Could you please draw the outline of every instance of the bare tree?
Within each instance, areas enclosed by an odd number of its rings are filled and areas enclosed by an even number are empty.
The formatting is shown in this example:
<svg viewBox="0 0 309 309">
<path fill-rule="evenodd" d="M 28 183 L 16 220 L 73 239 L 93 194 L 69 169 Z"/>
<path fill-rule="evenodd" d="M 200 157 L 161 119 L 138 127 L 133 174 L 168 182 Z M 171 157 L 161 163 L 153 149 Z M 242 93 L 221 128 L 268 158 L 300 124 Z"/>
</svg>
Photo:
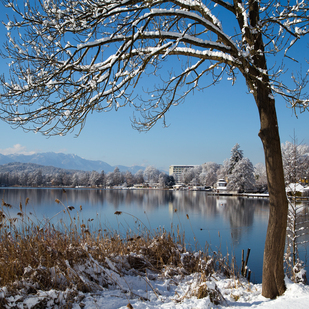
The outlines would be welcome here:
<svg viewBox="0 0 309 309">
<path fill-rule="evenodd" d="M 307 83 L 307 76 L 292 75 L 292 85 L 283 77 L 289 72 L 283 63 L 294 60 L 293 49 L 308 33 L 308 1 L 294 0 L 281 1 L 269 0 L 222 0 L 194 1 L 184 0 L 164 1 L 110 0 L 25 1 L 26 5 L 17 6 L 18 1 L 3 0 L 6 6 L 15 11 L 15 17 L 5 24 L 9 32 L 4 55 L 10 59 L 10 76 L 1 78 L 2 86 L 0 117 L 14 127 L 18 126 L 48 135 L 66 134 L 76 128 L 82 129 L 89 113 L 116 109 L 127 104 L 132 104 L 140 114 L 134 115 L 134 126 L 140 130 L 149 130 L 159 119 L 165 125 L 165 114 L 173 106 L 182 102 L 189 93 L 218 83 L 225 74 L 234 84 L 238 72 L 242 75 L 255 100 L 259 113 L 261 127 L 259 133 L 264 148 L 270 198 L 270 213 L 264 253 L 262 295 L 273 298 L 285 291 L 283 264 L 287 210 L 279 133 L 275 105 L 275 95 L 281 96 L 295 109 L 302 111 L 308 108 L 308 97 L 302 92 Z M 149 97 L 138 100 L 133 92 L 141 77 L 151 74 L 161 78 L 149 93 Z M 180 61 L 169 72 L 159 69 L 167 68 L 173 57 Z M 307 65 L 302 59 L 298 64 Z"/>
</svg>

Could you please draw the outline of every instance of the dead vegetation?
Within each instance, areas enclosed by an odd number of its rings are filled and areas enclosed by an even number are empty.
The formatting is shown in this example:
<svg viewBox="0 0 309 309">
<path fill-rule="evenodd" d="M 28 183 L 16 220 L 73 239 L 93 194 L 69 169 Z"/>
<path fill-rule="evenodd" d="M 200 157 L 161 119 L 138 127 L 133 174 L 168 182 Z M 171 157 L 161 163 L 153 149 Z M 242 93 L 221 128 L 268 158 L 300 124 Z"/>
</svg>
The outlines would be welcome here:
<svg viewBox="0 0 309 309">
<path fill-rule="evenodd" d="M 0 308 L 6 308 L 8 296 L 35 294 L 39 291 L 48 291 L 52 289 L 59 291 L 72 291 L 66 293 L 65 304 L 69 304 L 71 300 L 82 299 L 81 293 L 98 291 L 107 288 L 117 288 L 124 289 L 126 293 L 131 288 L 120 286 L 117 282 L 117 277 L 125 274 L 146 276 L 149 283 L 154 276 L 163 276 L 172 278 L 174 276 L 183 276 L 195 273 L 200 273 L 203 283 L 198 291 L 198 297 L 210 296 L 215 298 L 214 303 L 222 301 L 222 297 L 218 293 L 207 288 L 204 283 L 215 273 L 220 272 L 229 277 L 236 276 L 227 258 L 218 253 L 211 255 L 206 252 L 190 252 L 186 250 L 183 236 L 178 230 L 174 233 L 169 233 L 163 229 L 152 231 L 144 229 L 143 233 L 137 234 L 128 231 L 126 237 L 121 238 L 115 231 L 101 229 L 94 231 L 84 223 L 80 224 L 72 214 L 74 209 L 63 205 L 70 219 L 70 225 L 57 228 L 49 222 L 33 223 L 24 211 L 22 204 L 15 218 L 10 217 L 7 210 L 13 207 L 2 200 L 2 209 L 0 213 L 0 288 L 5 287 L 5 293 L 0 294 Z M 45 307 L 43 299 L 41 308 Z M 121 215 L 121 211 L 114 214 Z"/>
</svg>

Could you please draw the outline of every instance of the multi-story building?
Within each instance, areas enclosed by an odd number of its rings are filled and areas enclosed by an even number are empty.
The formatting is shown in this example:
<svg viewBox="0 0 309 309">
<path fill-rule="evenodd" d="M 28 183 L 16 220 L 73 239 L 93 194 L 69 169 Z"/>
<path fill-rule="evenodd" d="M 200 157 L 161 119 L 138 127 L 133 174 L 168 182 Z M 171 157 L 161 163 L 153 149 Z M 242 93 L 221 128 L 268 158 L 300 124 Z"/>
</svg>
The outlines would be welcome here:
<svg viewBox="0 0 309 309">
<path fill-rule="evenodd" d="M 180 182 L 180 177 L 184 170 L 187 169 L 194 168 L 199 165 L 173 165 L 169 166 L 169 176 L 174 176 L 175 182 L 178 183 Z"/>
</svg>

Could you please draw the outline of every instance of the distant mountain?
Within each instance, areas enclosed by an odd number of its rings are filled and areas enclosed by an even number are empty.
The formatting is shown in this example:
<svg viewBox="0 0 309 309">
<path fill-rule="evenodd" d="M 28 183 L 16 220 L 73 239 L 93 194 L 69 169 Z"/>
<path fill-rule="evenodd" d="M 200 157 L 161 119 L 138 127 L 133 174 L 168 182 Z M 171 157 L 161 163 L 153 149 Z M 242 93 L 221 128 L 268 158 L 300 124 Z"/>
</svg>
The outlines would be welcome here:
<svg viewBox="0 0 309 309">
<path fill-rule="evenodd" d="M 0 164 L 6 164 L 11 162 L 11 159 L 4 155 L 0 154 Z"/>
<path fill-rule="evenodd" d="M 112 166 L 107 163 L 103 161 L 86 160 L 76 155 L 72 154 L 66 154 L 60 153 L 48 152 L 46 153 L 38 153 L 30 155 L 13 154 L 9 155 L 0 155 L 0 165 L 16 162 L 25 163 L 31 163 L 40 165 L 45 166 L 50 166 L 63 169 L 79 170 L 86 171 L 92 171 L 94 170 L 100 172 L 104 170 L 105 174 L 114 170 L 116 166 Z M 118 166 L 121 171 L 129 171 L 135 174 L 138 170 L 142 169 L 144 170 L 145 168 L 141 166 L 134 166 L 128 167 L 120 165 Z"/>
<path fill-rule="evenodd" d="M 31 163 L 30 163 L 11 162 L 6 164 L 0 165 L 0 173 L 4 173 L 8 172 L 9 173 L 19 173 L 23 172 L 32 173 L 41 170 L 42 174 L 45 175 L 51 175 L 64 172 L 65 173 L 72 174 L 79 171 L 75 170 L 71 170 L 59 168 L 51 166 L 45 166 L 37 164 Z"/>
</svg>

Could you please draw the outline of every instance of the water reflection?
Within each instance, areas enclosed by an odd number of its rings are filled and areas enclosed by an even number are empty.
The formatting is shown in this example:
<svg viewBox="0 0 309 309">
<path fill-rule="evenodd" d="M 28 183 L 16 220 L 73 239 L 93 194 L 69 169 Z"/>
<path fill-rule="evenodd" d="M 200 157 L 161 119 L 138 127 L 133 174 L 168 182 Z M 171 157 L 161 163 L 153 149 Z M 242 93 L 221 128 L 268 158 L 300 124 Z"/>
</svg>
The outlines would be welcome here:
<svg viewBox="0 0 309 309">
<path fill-rule="evenodd" d="M 0 188 L 0 196 L 6 203 L 10 203 L 14 208 L 8 210 L 13 217 L 19 210 L 19 204 L 22 203 L 24 210 L 34 212 L 39 221 L 43 218 L 51 218 L 57 213 L 62 213 L 63 205 L 55 203 L 55 199 L 59 199 L 67 206 L 74 206 L 75 210 L 71 212 L 75 216 L 78 211 L 78 217 L 85 222 L 90 218 L 97 219 L 99 225 L 115 231 L 124 236 L 128 228 L 133 228 L 137 218 L 141 219 L 150 230 L 154 230 L 159 227 L 170 229 L 172 224 L 175 228 L 178 224 L 186 234 L 186 242 L 194 247 L 197 242 L 203 249 L 206 242 L 214 248 L 221 247 L 221 251 L 225 255 L 225 248 L 229 247 L 229 252 L 233 251 L 238 261 L 241 256 L 241 250 L 251 248 L 251 253 L 249 261 L 249 267 L 252 271 L 252 281 L 261 282 L 262 263 L 265 238 L 268 221 L 268 200 L 247 198 L 215 196 L 207 194 L 206 192 L 192 191 L 137 190 L 63 189 Z M 115 210 L 123 212 L 121 216 L 114 216 Z M 300 257 L 304 260 L 306 253 L 305 249 Z M 29 204 L 25 207 L 25 199 L 29 197 Z M 305 210 L 308 218 L 308 206 Z M 63 220 L 68 219 L 63 213 Z M 57 215 L 54 220 L 60 220 Z"/>
<path fill-rule="evenodd" d="M 34 209 L 54 207 L 56 198 L 66 205 L 71 205 L 78 208 L 80 205 L 87 208 L 94 206 L 108 207 L 112 207 L 116 210 L 122 207 L 132 207 L 143 210 L 149 213 L 156 211 L 160 208 L 164 208 L 168 206 L 171 211 L 177 210 L 178 212 L 199 214 L 199 216 L 208 218 L 222 216 L 230 225 L 237 235 L 239 228 L 251 226 L 254 220 L 254 216 L 263 214 L 266 220 L 265 211 L 268 210 L 268 199 L 254 199 L 234 197 L 221 197 L 210 195 L 204 192 L 189 191 L 143 190 L 111 190 L 89 189 L 37 189 L 8 188 L 4 189 L 0 189 L 0 193 L 2 200 L 18 208 L 20 203 L 24 204 L 26 199 L 29 199 L 29 203 Z"/>
<path fill-rule="evenodd" d="M 116 210 L 129 211 L 132 215 L 140 217 L 145 211 L 151 220 L 159 222 L 153 222 L 152 226 L 160 225 L 167 219 L 173 220 L 175 209 L 181 216 L 185 222 L 184 215 L 189 214 L 191 222 L 197 230 L 208 230 L 215 229 L 216 231 L 229 228 L 233 245 L 237 245 L 243 236 L 249 235 L 256 217 L 266 225 L 268 217 L 268 199 L 254 199 L 234 197 L 221 197 L 210 195 L 204 192 L 192 191 L 143 190 L 112 190 L 90 189 L 49 189 L 7 188 L 5 189 L 0 189 L 1 198 L 6 202 L 11 204 L 18 209 L 20 203 L 24 204 L 27 197 L 28 198 L 30 207 L 38 216 L 51 217 L 64 206 L 55 204 L 55 200 L 58 199 L 67 206 L 73 206 L 78 210 L 81 205 L 85 214 L 94 215 L 100 213 L 111 214 Z M 163 213 L 167 211 L 168 217 Z M 184 221 L 179 223 L 185 225 Z"/>
</svg>

